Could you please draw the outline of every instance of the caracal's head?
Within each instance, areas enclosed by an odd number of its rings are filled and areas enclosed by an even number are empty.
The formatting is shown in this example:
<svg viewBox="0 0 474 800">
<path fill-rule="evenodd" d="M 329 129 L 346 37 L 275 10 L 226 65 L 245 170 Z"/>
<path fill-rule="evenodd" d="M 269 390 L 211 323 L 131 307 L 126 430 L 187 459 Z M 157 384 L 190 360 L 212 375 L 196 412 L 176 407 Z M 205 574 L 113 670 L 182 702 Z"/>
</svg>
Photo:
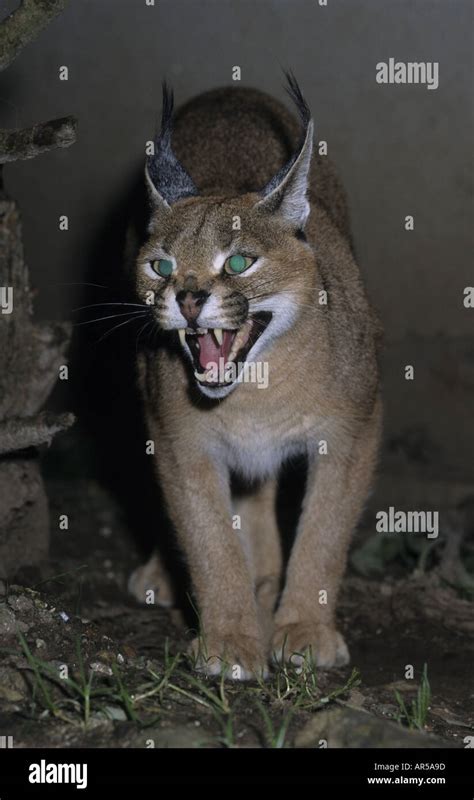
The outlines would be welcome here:
<svg viewBox="0 0 474 800">
<path fill-rule="evenodd" d="M 300 148 L 261 191 L 237 196 L 200 196 L 191 178 L 178 161 L 171 148 L 172 94 L 164 87 L 161 132 L 155 143 L 155 154 L 148 159 L 145 173 L 151 204 L 148 237 L 137 259 L 136 288 L 141 301 L 152 305 L 152 312 L 158 326 L 173 337 L 191 363 L 194 379 L 201 392 L 211 398 L 223 398 L 238 385 L 237 375 L 245 362 L 265 359 L 265 353 L 275 340 L 291 327 L 311 296 L 315 259 L 303 233 L 310 208 L 306 195 L 312 148 L 312 124 L 309 110 L 294 79 L 289 78 L 289 90 L 298 108 L 303 126 Z M 235 369 L 225 369 L 232 361 Z"/>
</svg>

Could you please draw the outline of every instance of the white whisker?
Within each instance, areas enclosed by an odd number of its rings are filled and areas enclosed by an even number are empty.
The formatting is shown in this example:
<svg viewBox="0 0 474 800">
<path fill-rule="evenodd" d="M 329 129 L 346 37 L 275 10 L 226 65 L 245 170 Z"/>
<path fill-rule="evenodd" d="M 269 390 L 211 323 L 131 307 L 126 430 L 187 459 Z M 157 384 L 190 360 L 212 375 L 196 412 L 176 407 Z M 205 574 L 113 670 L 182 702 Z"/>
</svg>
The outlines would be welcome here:
<svg viewBox="0 0 474 800">
<path fill-rule="evenodd" d="M 135 317 L 128 319 L 121 323 L 115 326 L 110 330 L 103 335 L 98 341 L 99 343 L 113 332 L 126 324 L 130 322 L 135 321 Z"/>
<path fill-rule="evenodd" d="M 145 315 L 149 312 L 145 311 L 137 311 L 129 312 L 131 311 L 120 314 L 116 314 L 108 315 L 103 317 L 90 320 L 75 324 L 74 327 L 77 327 L 93 323 L 110 319 L 113 319 L 125 316 Z"/>
</svg>

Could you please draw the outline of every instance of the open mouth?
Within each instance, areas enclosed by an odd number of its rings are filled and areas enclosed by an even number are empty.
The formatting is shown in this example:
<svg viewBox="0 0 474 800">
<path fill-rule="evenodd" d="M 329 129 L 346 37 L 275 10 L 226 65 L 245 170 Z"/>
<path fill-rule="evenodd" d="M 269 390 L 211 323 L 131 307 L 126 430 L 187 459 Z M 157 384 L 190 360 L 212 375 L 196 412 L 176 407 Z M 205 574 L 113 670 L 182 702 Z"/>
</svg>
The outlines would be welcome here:
<svg viewBox="0 0 474 800">
<path fill-rule="evenodd" d="M 216 388 L 232 384 L 235 380 L 235 373 L 236 367 L 241 370 L 251 349 L 267 327 L 272 317 L 271 312 L 262 311 L 250 316 L 240 328 L 236 329 L 208 328 L 182 329 L 178 331 L 180 340 L 182 345 L 188 344 L 193 360 L 195 377 L 202 384 L 210 388 Z"/>
</svg>

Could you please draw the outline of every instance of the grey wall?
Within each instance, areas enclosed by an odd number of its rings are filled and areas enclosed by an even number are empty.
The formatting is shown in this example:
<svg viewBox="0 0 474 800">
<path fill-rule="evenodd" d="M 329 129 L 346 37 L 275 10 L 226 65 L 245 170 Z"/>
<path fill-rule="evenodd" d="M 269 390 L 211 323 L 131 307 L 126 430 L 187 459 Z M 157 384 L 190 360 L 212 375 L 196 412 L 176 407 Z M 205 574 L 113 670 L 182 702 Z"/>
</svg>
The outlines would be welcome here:
<svg viewBox="0 0 474 800">
<path fill-rule="evenodd" d="M 151 135 L 159 105 L 160 81 L 166 73 L 180 101 L 213 86 L 230 82 L 232 65 L 241 65 L 243 83 L 283 96 L 280 66 L 291 66 L 311 103 L 319 137 L 329 140 L 329 152 L 338 164 L 349 193 L 359 259 L 372 296 L 380 310 L 390 340 L 408 333 L 461 335 L 472 331 L 472 318 L 462 306 L 462 288 L 470 283 L 467 256 L 472 239 L 472 215 L 470 157 L 472 137 L 472 5 L 470 0 L 328 0 L 328 7 L 320 7 L 317 0 L 156 0 L 155 8 L 146 6 L 145 0 L 75 0 L 2 76 L 0 90 L 1 125 L 19 127 L 69 113 L 79 116 L 79 139 L 74 148 L 6 167 L 6 187 L 19 200 L 23 213 L 28 262 L 39 292 L 36 306 L 40 315 L 65 316 L 76 301 L 74 289 L 56 285 L 83 280 L 89 248 L 112 204 L 121 196 L 143 155 L 143 143 Z M 440 87 L 434 92 L 422 86 L 379 86 L 375 80 L 375 63 L 393 56 L 401 60 L 440 61 Z M 64 213 L 70 216 L 70 232 L 58 232 L 57 217 Z M 415 232 L 402 230 L 405 214 L 415 215 Z M 69 82 L 58 81 L 58 66 L 69 66 Z M 3 5 L 5 12 L 15 7 L 15 0 L 7 0 Z"/>
</svg>

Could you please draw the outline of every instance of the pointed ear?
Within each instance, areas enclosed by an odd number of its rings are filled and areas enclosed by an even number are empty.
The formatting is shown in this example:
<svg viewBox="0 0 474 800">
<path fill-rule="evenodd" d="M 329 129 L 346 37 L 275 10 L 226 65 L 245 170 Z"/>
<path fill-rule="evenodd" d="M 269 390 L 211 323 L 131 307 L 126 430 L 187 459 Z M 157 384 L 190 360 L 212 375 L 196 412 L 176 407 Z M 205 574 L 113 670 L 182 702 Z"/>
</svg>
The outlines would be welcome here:
<svg viewBox="0 0 474 800">
<path fill-rule="evenodd" d="M 150 175 L 148 163 L 146 163 L 144 173 L 147 192 L 150 204 L 154 211 L 162 211 L 166 213 L 170 211 L 170 206 L 156 187 Z"/>
<path fill-rule="evenodd" d="M 310 207 L 306 195 L 313 148 L 313 123 L 311 119 L 309 108 L 293 75 L 287 74 L 288 85 L 287 90 L 297 106 L 300 118 L 303 124 L 303 136 L 298 150 L 261 191 L 262 198 L 254 208 L 282 215 L 290 224 L 297 228 L 303 228 L 309 215 Z"/>
<path fill-rule="evenodd" d="M 171 205 L 181 199 L 197 195 L 198 191 L 191 178 L 172 151 L 171 140 L 174 99 L 173 92 L 163 82 L 163 94 L 161 128 L 160 133 L 155 138 L 154 154 L 146 159 L 145 178 L 150 199 L 154 207 L 169 210 Z"/>
</svg>

